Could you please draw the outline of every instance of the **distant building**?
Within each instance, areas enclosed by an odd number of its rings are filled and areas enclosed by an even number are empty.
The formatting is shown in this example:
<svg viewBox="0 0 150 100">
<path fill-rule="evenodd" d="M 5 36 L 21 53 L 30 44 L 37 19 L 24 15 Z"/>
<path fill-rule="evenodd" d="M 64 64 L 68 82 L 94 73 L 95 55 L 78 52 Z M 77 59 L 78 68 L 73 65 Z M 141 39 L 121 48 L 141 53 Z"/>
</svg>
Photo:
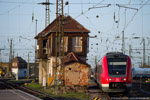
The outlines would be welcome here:
<svg viewBox="0 0 150 100">
<path fill-rule="evenodd" d="M 6 73 L 9 66 L 9 62 L 0 62 L 0 67 L 2 68 L 5 73 Z"/>
<path fill-rule="evenodd" d="M 26 77 L 27 75 L 27 62 L 23 59 L 20 57 L 16 57 L 12 59 L 12 73 L 16 76 L 17 74 L 18 78 Z"/>
<path fill-rule="evenodd" d="M 4 77 L 6 73 L 9 66 L 9 63 L 7 62 L 0 62 L 0 77 Z"/>
</svg>

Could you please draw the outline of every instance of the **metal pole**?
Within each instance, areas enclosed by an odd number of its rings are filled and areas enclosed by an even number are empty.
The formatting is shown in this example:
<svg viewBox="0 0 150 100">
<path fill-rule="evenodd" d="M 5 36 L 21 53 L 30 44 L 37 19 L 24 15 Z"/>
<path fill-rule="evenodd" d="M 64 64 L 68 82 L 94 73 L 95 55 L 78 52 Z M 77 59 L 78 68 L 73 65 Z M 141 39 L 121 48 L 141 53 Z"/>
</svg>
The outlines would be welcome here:
<svg viewBox="0 0 150 100">
<path fill-rule="evenodd" d="M 148 66 L 150 66 L 150 60 L 149 62 L 150 58 L 149 60 L 150 56 L 148 56 Z"/>
<path fill-rule="evenodd" d="M 10 46 L 10 50 L 9 63 L 9 73 L 11 73 L 11 67 L 12 55 L 12 38 L 11 41 Z"/>
<path fill-rule="evenodd" d="M 1 50 L 5 50 L 4 49 L 0 49 L 0 62 L 2 62 Z"/>
<path fill-rule="evenodd" d="M 131 59 L 131 45 L 129 45 L 129 56 Z"/>
<path fill-rule="evenodd" d="M 27 77 L 29 80 L 29 51 L 28 53 L 28 61 L 27 72 Z"/>
<path fill-rule="evenodd" d="M 97 56 L 95 56 L 95 66 L 97 63 Z"/>
<path fill-rule="evenodd" d="M 56 57 L 56 73 L 55 78 L 56 80 L 57 78 L 57 45 L 59 46 L 59 53 L 60 63 L 62 64 L 60 64 L 63 68 L 63 77 L 64 75 L 64 63 L 62 62 L 63 60 L 61 62 L 61 56 L 65 57 L 64 56 L 64 55 L 65 54 L 61 54 L 61 45 L 62 45 L 61 41 L 63 38 L 64 33 L 63 32 L 63 0 L 56 0 L 56 21 L 57 19 L 56 23 L 56 27 L 57 25 L 56 30 L 56 37 L 55 42 L 56 40 L 55 44 L 55 48 L 56 50 L 55 51 L 56 55 L 55 53 Z M 58 83 L 57 85 L 57 79 L 56 82 L 55 81 L 56 85 L 56 95 L 57 93 L 58 85 L 57 87 Z M 58 45 L 57 43 L 57 38 L 59 32 L 59 39 Z M 64 48 L 64 43 L 63 44 L 63 50 Z M 64 40 L 62 41 L 64 42 Z M 64 49 L 63 52 L 64 53 Z"/>
<path fill-rule="evenodd" d="M 124 31 L 122 31 L 122 51 L 125 55 L 125 46 L 124 35 Z"/>
<path fill-rule="evenodd" d="M 55 68 L 56 66 L 55 71 L 56 71 L 55 74 L 55 85 L 56 95 L 57 93 L 58 88 L 57 83 L 57 44 L 58 30 L 58 23 L 59 25 L 58 20 L 59 20 L 58 17 L 58 0 L 56 0 L 56 21 L 57 19 L 56 24 L 56 29 L 55 42 L 55 63 L 56 61 Z"/>
<path fill-rule="evenodd" d="M 49 12 L 50 8 L 49 5 L 52 4 L 48 1 L 50 0 L 46 0 L 46 2 L 38 3 L 39 4 L 46 5 L 45 12 L 45 26 L 46 28 L 48 24 L 49 26 L 50 20 L 50 10 Z"/>
<path fill-rule="evenodd" d="M 2 68 L 2 59 L 1 54 L 1 50 L 5 50 L 4 49 L 0 49 L 0 68 Z"/>
<path fill-rule="evenodd" d="M 49 4 L 50 6 L 49 0 L 46 0 L 45 6 L 46 4 L 45 13 L 45 26 L 46 28 L 48 24 L 49 26 L 50 21 L 50 17 L 49 8 Z"/>
<path fill-rule="evenodd" d="M 146 63 L 145 62 L 145 39 L 143 37 L 143 67 L 144 67 Z"/>
<path fill-rule="evenodd" d="M 62 1 L 62 17 L 61 24 L 62 28 L 61 26 L 62 30 L 61 28 L 62 33 L 61 31 L 62 35 L 63 45 L 63 50 L 62 57 L 63 55 L 62 60 L 63 74 L 63 89 L 64 87 L 63 91 L 64 89 L 63 93 L 65 93 L 65 72 L 64 59 L 64 33 L 63 22 L 64 18 L 63 13 L 63 0 Z"/>
<path fill-rule="evenodd" d="M 9 65 L 7 70 L 6 77 L 12 77 L 11 70 L 11 68 L 12 64 L 11 66 L 12 62 L 11 64 L 12 60 L 12 40 L 11 38 L 10 44 L 10 48 L 9 61 Z"/>
<path fill-rule="evenodd" d="M 140 77 L 140 90 L 142 87 L 142 77 Z"/>
<path fill-rule="evenodd" d="M 37 76 L 37 69 L 36 62 L 37 50 L 36 46 L 37 44 L 35 39 L 35 58 L 34 65 L 34 69 L 35 79 Z M 36 18 L 35 22 L 36 20 L 35 33 L 35 37 L 37 34 L 37 22 L 38 20 Z"/>
<path fill-rule="evenodd" d="M 15 56 L 15 52 L 13 47 L 13 51 L 12 60 Z"/>
</svg>

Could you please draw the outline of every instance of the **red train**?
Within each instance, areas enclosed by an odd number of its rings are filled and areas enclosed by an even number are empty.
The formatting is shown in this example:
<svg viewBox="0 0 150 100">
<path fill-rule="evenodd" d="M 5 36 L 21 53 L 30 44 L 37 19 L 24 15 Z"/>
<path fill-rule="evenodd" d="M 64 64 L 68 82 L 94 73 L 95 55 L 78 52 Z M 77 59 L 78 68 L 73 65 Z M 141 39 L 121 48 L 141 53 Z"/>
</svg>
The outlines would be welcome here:
<svg viewBox="0 0 150 100">
<path fill-rule="evenodd" d="M 132 71 L 131 60 L 129 56 L 122 54 L 124 53 L 117 52 L 113 52 L 111 53 L 107 53 L 96 65 L 94 69 L 94 77 L 97 82 L 104 92 L 125 92 L 129 89 L 131 89 L 132 85 Z"/>
</svg>

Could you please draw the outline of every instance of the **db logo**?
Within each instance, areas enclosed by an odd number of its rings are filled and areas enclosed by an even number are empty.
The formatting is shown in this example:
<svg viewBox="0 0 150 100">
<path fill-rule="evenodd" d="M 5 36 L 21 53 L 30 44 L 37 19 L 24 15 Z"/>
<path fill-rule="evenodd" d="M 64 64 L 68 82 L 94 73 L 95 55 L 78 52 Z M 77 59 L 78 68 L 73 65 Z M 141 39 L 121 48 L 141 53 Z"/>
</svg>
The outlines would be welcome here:
<svg viewBox="0 0 150 100">
<path fill-rule="evenodd" d="M 102 100 L 100 98 L 96 97 L 92 100 Z"/>
<path fill-rule="evenodd" d="M 119 82 L 119 78 L 116 78 L 116 82 Z"/>
</svg>

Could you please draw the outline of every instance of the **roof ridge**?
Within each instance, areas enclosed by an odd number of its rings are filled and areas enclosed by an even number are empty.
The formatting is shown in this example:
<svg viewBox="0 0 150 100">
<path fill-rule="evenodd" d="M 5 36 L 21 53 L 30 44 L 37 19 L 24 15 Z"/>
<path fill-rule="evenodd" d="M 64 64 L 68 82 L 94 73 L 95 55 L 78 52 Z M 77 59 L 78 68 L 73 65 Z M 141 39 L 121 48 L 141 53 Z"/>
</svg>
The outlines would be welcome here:
<svg viewBox="0 0 150 100">
<path fill-rule="evenodd" d="M 83 32 L 88 33 L 91 32 L 76 20 L 70 16 L 64 16 L 64 23 L 63 24 L 64 32 Z M 62 17 L 60 16 L 58 17 L 52 21 L 49 25 L 36 36 L 35 37 L 36 40 L 38 37 L 44 37 L 49 35 L 50 34 L 52 33 L 50 32 L 56 32 L 56 22 L 59 17 Z M 81 27 L 81 28 L 77 26 L 80 25 Z M 66 24 L 65 21 L 65 20 L 67 20 Z"/>
</svg>

